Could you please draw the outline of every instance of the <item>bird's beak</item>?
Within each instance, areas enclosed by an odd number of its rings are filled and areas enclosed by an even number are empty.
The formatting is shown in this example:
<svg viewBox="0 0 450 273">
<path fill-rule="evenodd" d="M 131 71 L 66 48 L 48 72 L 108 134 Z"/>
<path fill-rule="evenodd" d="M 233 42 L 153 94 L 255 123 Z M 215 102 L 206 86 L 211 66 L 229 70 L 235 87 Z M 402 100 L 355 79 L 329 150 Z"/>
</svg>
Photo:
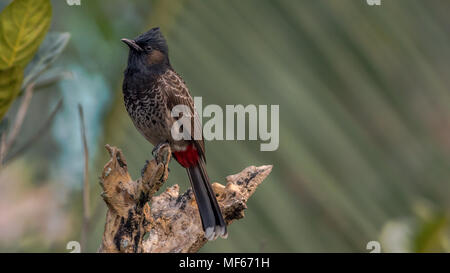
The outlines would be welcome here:
<svg viewBox="0 0 450 273">
<path fill-rule="evenodd" d="M 125 39 L 121 39 L 121 41 L 128 45 L 130 49 L 133 49 L 137 51 L 142 51 L 142 48 L 133 40 L 128 39 L 124 38 Z"/>
</svg>

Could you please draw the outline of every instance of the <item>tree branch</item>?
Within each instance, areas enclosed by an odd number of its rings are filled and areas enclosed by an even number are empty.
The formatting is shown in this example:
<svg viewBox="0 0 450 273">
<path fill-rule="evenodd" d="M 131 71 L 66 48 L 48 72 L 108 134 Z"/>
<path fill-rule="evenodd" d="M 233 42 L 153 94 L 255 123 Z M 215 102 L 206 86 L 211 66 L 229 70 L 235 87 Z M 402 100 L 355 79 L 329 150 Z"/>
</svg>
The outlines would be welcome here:
<svg viewBox="0 0 450 273">
<path fill-rule="evenodd" d="M 180 195 L 178 185 L 174 185 L 158 196 L 153 196 L 168 178 L 168 167 L 171 157 L 171 151 L 168 145 L 161 146 L 156 154 L 156 158 L 146 164 L 142 173 L 142 177 L 134 181 L 128 173 L 126 160 L 122 152 L 118 148 L 106 145 L 106 149 L 109 151 L 111 158 L 104 168 L 100 181 L 103 191 L 102 196 L 108 207 L 104 233 L 99 252 L 125 252 L 129 253 L 142 252 L 148 253 L 169 252 L 197 252 L 207 241 L 204 235 L 194 195 L 191 189 Z M 272 166 L 264 166 L 258 167 L 250 166 L 240 173 L 227 177 L 226 186 L 214 182 L 213 187 L 227 225 L 231 224 L 234 220 L 243 218 L 247 200 L 272 170 Z"/>
</svg>

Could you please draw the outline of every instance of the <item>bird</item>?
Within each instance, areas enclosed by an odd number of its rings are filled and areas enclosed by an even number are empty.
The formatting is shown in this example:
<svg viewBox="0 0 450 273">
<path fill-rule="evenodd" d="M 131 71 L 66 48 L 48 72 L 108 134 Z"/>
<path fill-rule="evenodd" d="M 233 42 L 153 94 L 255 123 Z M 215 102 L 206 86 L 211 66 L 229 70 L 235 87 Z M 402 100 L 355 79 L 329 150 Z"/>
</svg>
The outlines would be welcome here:
<svg viewBox="0 0 450 273">
<path fill-rule="evenodd" d="M 186 169 L 197 204 L 205 238 L 209 240 L 214 240 L 218 237 L 227 238 L 227 228 L 206 170 L 205 146 L 201 126 L 196 126 L 187 132 L 193 137 L 179 140 L 173 137 L 171 130 L 177 119 L 171 116 L 172 108 L 178 105 L 184 105 L 188 110 L 192 121 L 197 125 L 201 124 L 198 114 L 195 109 L 194 103 L 186 84 L 179 74 L 174 70 L 170 62 L 167 42 L 159 27 L 155 27 L 133 39 L 121 39 L 129 48 L 128 62 L 125 70 L 122 89 L 125 107 L 134 125 L 141 134 L 156 148 L 163 144 L 169 144 L 173 157 L 180 165 Z"/>
</svg>

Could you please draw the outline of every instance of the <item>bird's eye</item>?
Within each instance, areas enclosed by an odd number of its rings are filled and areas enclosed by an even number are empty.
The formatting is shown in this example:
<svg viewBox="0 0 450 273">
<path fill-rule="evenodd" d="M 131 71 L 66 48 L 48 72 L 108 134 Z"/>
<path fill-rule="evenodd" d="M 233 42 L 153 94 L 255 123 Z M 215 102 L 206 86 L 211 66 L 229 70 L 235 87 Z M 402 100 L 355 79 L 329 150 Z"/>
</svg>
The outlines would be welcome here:
<svg viewBox="0 0 450 273">
<path fill-rule="evenodd" d="M 147 46 L 146 45 L 145 50 L 150 52 L 151 51 L 153 50 L 152 46 Z"/>
</svg>

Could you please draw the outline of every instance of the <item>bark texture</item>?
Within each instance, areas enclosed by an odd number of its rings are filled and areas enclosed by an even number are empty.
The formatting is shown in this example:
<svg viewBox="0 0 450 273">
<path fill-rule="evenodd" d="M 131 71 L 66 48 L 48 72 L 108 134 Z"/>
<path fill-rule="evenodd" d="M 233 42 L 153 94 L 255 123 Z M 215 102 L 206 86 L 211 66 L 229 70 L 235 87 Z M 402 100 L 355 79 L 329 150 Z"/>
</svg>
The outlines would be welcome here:
<svg viewBox="0 0 450 273">
<path fill-rule="evenodd" d="M 108 207 L 104 232 L 99 252 L 120 252 L 131 253 L 142 252 L 149 253 L 172 252 L 197 252 L 207 241 L 204 234 L 194 195 L 190 188 L 184 193 L 180 195 L 178 184 L 170 187 L 158 196 L 153 196 L 168 178 L 168 167 L 171 157 L 170 147 L 166 145 L 162 146 L 154 153 L 155 158 L 146 164 L 139 179 L 133 180 L 128 172 L 125 157 L 119 148 L 105 145 L 111 157 L 109 161 L 105 166 L 100 180 L 100 184 L 103 190 L 102 196 Z M 257 167 L 253 166 L 247 168 L 238 174 L 227 176 L 226 181 L 226 187 L 218 183 L 212 185 L 227 225 L 231 224 L 234 220 L 243 218 L 247 200 L 271 171 L 271 165 Z"/>
</svg>

